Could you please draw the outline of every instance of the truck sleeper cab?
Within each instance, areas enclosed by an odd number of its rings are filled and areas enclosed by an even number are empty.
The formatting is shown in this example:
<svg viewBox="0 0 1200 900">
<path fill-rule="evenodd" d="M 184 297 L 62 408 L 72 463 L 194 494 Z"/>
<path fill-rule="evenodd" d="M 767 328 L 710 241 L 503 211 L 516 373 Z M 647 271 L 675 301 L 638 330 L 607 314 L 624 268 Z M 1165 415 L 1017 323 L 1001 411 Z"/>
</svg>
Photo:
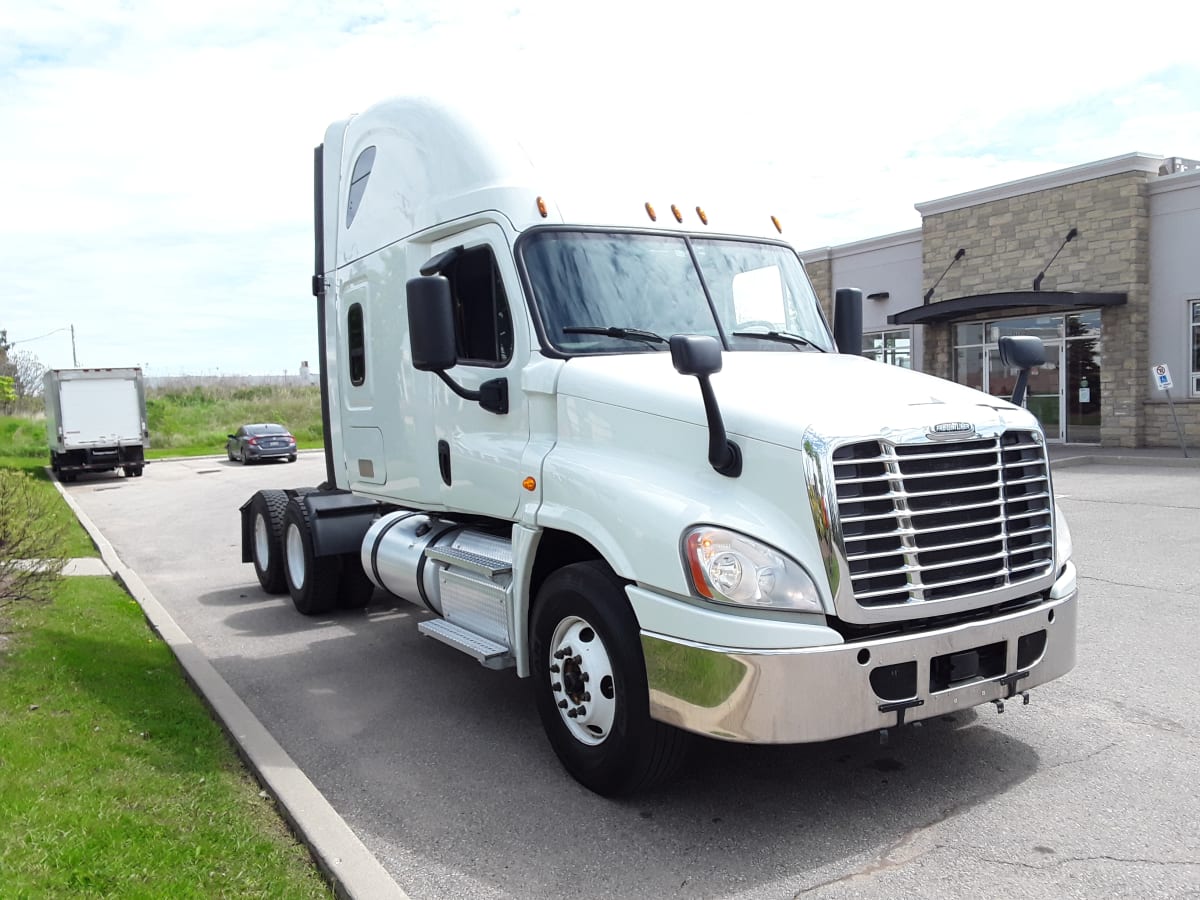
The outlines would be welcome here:
<svg viewBox="0 0 1200 900">
<path fill-rule="evenodd" d="M 302 613 L 361 607 L 378 587 L 427 609 L 418 630 L 492 667 L 534 678 L 539 715 L 557 755 L 574 778 L 603 795 L 636 792 L 675 769 L 693 734 L 760 744 L 816 741 L 890 727 L 990 701 L 1001 703 L 1067 672 L 1074 665 L 1077 591 L 1068 530 L 1055 505 L 1043 437 L 1035 419 L 1019 406 L 946 381 L 863 360 L 851 293 L 841 296 L 833 337 L 795 251 L 777 235 L 716 230 L 717 214 L 657 216 L 653 205 L 637 203 L 623 221 L 599 220 L 536 191 L 537 175 L 465 117 L 427 100 L 395 100 L 330 127 L 316 157 L 316 276 L 327 474 L 323 487 L 257 492 L 242 508 L 243 555 L 267 592 L 288 592 Z"/>
</svg>

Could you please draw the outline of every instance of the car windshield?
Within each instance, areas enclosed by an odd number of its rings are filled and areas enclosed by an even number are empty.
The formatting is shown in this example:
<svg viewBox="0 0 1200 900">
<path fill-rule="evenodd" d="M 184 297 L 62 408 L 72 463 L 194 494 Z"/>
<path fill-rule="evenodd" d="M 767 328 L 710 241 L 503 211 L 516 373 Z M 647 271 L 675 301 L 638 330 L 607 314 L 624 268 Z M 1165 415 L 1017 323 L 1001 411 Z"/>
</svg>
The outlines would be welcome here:
<svg viewBox="0 0 1200 900">
<path fill-rule="evenodd" d="M 246 433 L 252 436 L 275 435 L 287 434 L 286 430 L 283 426 L 274 424 L 247 426 Z"/>
<path fill-rule="evenodd" d="M 682 333 L 710 335 L 721 339 L 726 349 L 767 351 L 830 350 L 834 347 L 810 284 L 794 251 L 785 245 L 744 240 L 626 232 L 611 233 L 549 230 L 530 233 L 521 246 L 522 258 L 546 337 L 555 350 L 569 354 L 661 352 L 667 345 L 652 338 Z"/>
</svg>

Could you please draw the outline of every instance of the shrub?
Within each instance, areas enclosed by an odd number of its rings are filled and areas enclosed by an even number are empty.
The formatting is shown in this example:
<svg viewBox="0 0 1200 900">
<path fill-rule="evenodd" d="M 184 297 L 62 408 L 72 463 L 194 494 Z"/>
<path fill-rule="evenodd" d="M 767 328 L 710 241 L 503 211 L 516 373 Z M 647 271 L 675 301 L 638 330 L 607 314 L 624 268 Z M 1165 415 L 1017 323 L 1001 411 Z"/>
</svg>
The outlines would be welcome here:
<svg viewBox="0 0 1200 900">
<path fill-rule="evenodd" d="M 25 472 L 9 469 L 0 469 L 0 608 L 19 601 L 48 601 L 65 563 L 64 548 L 66 528 L 60 517 L 55 516 L 55 496 L 36 490 L 33 477 Z"/>
</svg>

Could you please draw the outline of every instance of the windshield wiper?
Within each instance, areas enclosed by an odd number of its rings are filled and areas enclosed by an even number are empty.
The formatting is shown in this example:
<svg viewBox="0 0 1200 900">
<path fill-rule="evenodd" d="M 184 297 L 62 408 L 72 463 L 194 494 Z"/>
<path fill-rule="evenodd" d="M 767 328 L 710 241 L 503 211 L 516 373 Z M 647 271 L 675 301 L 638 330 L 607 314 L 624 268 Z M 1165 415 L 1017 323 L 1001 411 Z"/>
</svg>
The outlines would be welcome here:
<svg viewBox="0 0 1200 900">
<path fill-rule="evenodd" d="M 610 326 L 606 327 L 598 326 L 566 326 L 561 329 L 564 334 L 581 334 L 598 335 L 621 339 L 625 339 L 657 344 L 665 344 L 669 343 L 667 339 L 653 332 L 641 329 Z"/>
<path fill-rule="evenodd" d="M 760 332 L 752 332 L 742 331 L 731 333 L 735 337 L 747 337 L 789 344 L 797 349 L 803 346 L 811 347 L 821 352 L 827 352 L 826 350 L 805 337 L 789 332 L 774 331 Z"/>
</svg>

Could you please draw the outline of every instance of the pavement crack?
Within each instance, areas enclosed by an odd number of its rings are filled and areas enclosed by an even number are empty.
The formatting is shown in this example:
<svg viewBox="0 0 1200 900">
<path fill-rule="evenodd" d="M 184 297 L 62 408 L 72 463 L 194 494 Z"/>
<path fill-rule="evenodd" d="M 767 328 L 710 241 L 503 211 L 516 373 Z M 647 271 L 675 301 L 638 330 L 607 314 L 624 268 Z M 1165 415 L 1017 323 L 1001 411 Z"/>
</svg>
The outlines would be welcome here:
<svg viewBox="0 0 1200 900">
<path fill-rule="evenodd" d="M 909 829 L 861 868 L 801 889 L 793 895 L 793 900 L 825 887 L 870 878 L 881 872 L 901 867 L 926 854 L 941 848 L 943 844 L 937 843 L 923 849 L 913 851 L 913 845 L 925 834 L 973 804 L 973 800 L 963 802 L 947 808 L 931 821 Z"/>
<path fill-rule="evenodd" d="M 1038 863 L 1032 863 L 1016 860 L 985 856 L 979 856 L 980 861 L 1006 866 L 1037 871 L 1042 871 L 1076 863 L 1107 862 L 1174 867 L 1200 866 L 1200 861 L 1190 860 L 1166 860 L 1135 857 L 1125 857 L 1107 854 L 1084 856 L 1068 856 Z"/>
<path fill-rule="evenodd" d="M 1047 767 L 1047 770 L 1054 770 L 1066 766 L 1076 765 L 1090 760 L 1118 746 L 1122 742 L 1118 741 L 1113 741 L 1094 750 L 1080 756 L 1053 764 Z"/>
</svg>

